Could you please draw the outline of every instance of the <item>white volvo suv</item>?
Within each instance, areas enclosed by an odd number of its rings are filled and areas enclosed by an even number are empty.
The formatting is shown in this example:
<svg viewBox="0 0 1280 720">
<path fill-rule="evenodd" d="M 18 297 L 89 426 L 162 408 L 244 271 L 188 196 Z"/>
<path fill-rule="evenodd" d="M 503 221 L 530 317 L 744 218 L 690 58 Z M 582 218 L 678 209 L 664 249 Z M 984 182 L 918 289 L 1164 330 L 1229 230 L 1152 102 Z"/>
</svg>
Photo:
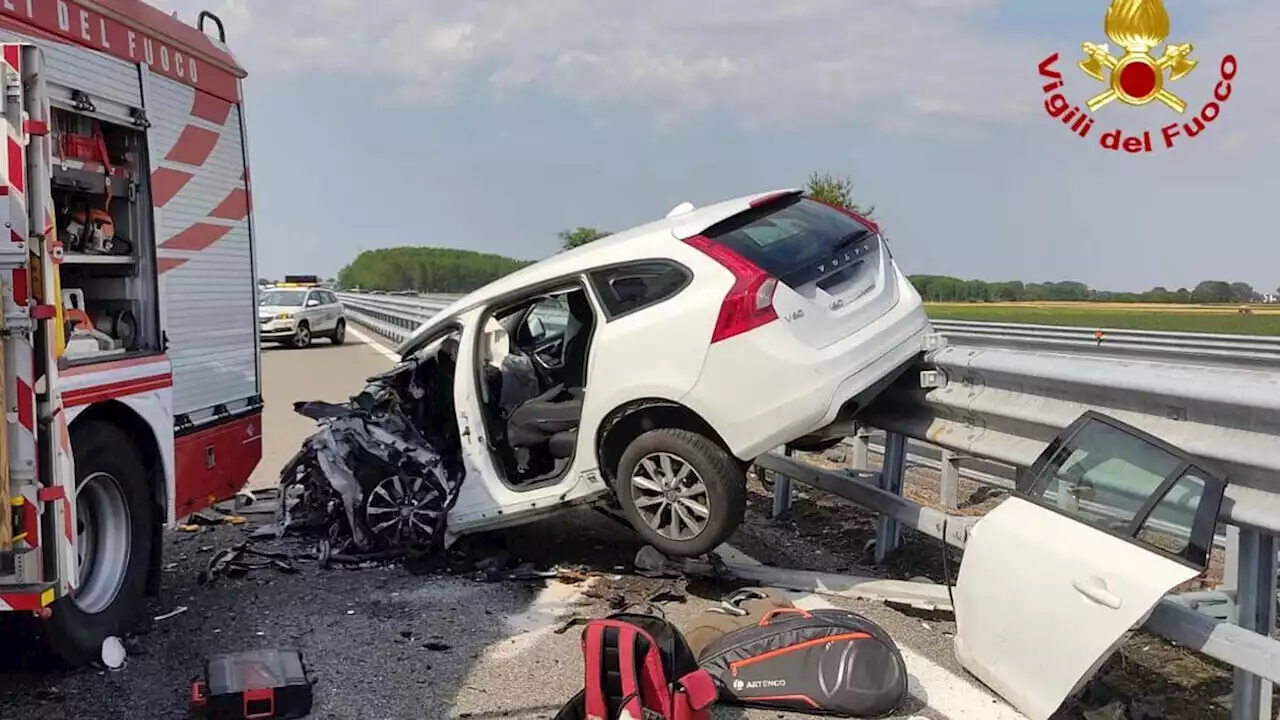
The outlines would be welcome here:
<svg viewBox="0 0 1280 720">
<path fill-rule="evenodd" d="M 930 328 L 920 297 L 899 269 L 875 223 L 789 189 L 749 196 L 697 208 L 683 202 L 664 218 L 548 258 L 471 293 L 438 313 L 398 348 L 408 367 L 436 373 L 426 385 L 453 388 L 452 397 L 427 397 L 444 425 L 437 433 L 465 471 L 447 524 L 457 534 L 514 524 L 575 504 L 608 503 L 620 510 L 645 540 L 671 556 L 702 555 L 729 537 L 741 522 L 745 509 L 745 471 L 752 459 L 782 444 L 809 451 L 829 446 L 849 433 L 852 417 L 919 356 Z"/>
</svg>

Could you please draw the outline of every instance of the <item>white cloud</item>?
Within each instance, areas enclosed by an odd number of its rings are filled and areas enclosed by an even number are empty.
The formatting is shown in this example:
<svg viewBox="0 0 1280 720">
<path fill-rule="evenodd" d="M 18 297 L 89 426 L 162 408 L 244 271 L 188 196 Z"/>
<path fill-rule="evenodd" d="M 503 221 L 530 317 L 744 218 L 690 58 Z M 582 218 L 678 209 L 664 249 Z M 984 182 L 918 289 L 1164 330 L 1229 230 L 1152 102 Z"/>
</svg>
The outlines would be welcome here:
<svg viewBox="0 0 1280 720">
<path fill-rule="evenodd" d="M 635 108 L 664 123 L 717 109 L 747 125 L 864 120 L 880 129 L 958 133 L 995 121 L 1040 118 L 1035 62 L 1056 48 L 1070 66 L 1075 42 L 1065 44 L 991 29 L 988 22 L 999 10 L 999 0 L 798 0 L 747 2 L 740 0 L 648 0 L 642 3 L 599 0 L 475 0 L 463 3 L 441 0 L 215 0 L 213 9 L 226 19 L 231 47 L 254 75 L 326 70 L 391 81 L 396 101 L 411 103 L 449 103 L 464 91 L 482 90 L 496 94 L 531 88 L 586 102 Z M 1275 77 L 1278 62 L 1268 48 L 1280 21 L 1280 10 L 1267 0 L 1216 0 L 1204 6 L 1212 13 L 1213 25 L 1196 33 L 1197 47 L 1232 47 L 1257 77 Z M 155 0 L 191 19 L 208 0 Z M 1254 133 L 1280 133 L 1261 121 Z M 1252 90 L 1280 98 L 1259 84 Z"/>
<path fill-rule="evenodd" d="M 1026 69 L 1016 59 L 1034 57 L 1042 50 L 981 29 L 995 0 L 789 0 L 782 2 L 651 0 L 643 3 L 590 0 L 474 0 L 464 3 L 429 0 L 218 0 L 212 8 L 227 20 L 230 45 L 253 74 L 323 69 L 390 78 L 405 102 L 448 102 L 464 89 L 486 88 L 494 92 L 533 87 L 580 101 L 637 107 L 669 120 L 715 108 L 759 123 L 872 116 L 903 111 L 920 116 L 985 120 L 1029 110 Z M 157 3 L 191 17 L 208 2 L 169 0 Z"/>
</svg>

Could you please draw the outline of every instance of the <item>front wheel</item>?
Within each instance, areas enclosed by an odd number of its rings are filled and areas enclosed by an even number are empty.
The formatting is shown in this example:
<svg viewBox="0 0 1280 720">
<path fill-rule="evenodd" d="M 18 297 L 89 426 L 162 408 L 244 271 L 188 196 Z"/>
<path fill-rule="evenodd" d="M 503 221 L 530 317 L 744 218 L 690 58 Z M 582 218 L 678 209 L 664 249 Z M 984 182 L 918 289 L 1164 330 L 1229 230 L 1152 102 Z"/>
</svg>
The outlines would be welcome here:
<svg viewBox="0 0 1280 720">
<path fill-rule="evenodd" d="M 104 638 L 123 635 L 131 629 L 143 609 L 152 543 L 153 503 L 148 495 L 147 471 L 131 438 L 113 423 L 92 421 L 72 428 L 71 439 L 76 471 L 76 549 L 79 567 L 72 594 L 52 604 L 50 619 L 43 625 L 50 647 L 70 664 L 79 666 L 99 657 Z"/>
<path fill-rule="evenodd" d="M 664 428 L 644 432 L 628 446 L 620 461 L 616 486 L 621 507 L 627 519 L 644 540 L 668 556 L 689 557 L 705 554 L 727 540 L 740 525 L 745 515 L 746 499 L 745 475 L 740 464 L 718 444 L 703 436 L 687 430 Z"/>
<path fill-rule="evenodd" d="M 339 319 L 330 338 L 333 344 L 338 345 L 343 344 L 345 340 L 346 326 L 345 320 Z"/>
<path fill-rule="evenodd" d="M 293 335 L 288 342 L 289 346 L 293 348 L 300 349 L 306 348 L 310 346 L 312 341 L 312 334 L 308 323 L 301 321 L 298 324 Z"/>
</svg>

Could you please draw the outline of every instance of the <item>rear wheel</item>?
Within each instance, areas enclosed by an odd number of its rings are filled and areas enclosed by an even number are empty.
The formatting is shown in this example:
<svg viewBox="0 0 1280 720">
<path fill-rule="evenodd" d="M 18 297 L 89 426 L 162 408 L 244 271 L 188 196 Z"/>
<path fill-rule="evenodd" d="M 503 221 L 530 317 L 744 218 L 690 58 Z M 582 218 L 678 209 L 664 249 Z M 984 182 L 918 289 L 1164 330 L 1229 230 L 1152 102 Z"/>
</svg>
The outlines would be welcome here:
<svg viewBox="0 0 1280 720">
<path fill-rule="evenodd" d="M 312 333 L 308 323 L 304 321 L 300 321 L 297 326 L 294 334 L 287 343 L 292 347 L 298 349 L 309 347 L 312 341 Z"/>
<path fill-rule="evenodd" d="M 119 427 L 108 422 L 94 421 L 73 428 L 71 438 L 76 470 L 76 545 L 79 568 L 72 595 L 53 603 L 51 617 L 43 626 L 51 648 L 72 665 L 82 665 L 98 657 L 105 637 L 124 634 L 132 627 L 143 608 L 152 542 L 153 504 L 149 497 L 146 471 L 135 445 Z"/>
<path fill-rule="evenodd" d="M 338 345 L 343 344 L 345 340 L 346 324 L 344 319 L 339 319 L 330 338 L 333 344 Z"/>
<path fill-rule="evenodd" d="M 739 462 L 714 441 L 691 431 L 663 427 L 643 433 L 628 446 L 619 463 L 617 485 L 618 498 L 624 514 L 636 530 L 647 542 L 666 555 L 688 557 L 707 553 L 729 538 L 744 519 L 746 500 L 745 475 Z"/>
</svg>

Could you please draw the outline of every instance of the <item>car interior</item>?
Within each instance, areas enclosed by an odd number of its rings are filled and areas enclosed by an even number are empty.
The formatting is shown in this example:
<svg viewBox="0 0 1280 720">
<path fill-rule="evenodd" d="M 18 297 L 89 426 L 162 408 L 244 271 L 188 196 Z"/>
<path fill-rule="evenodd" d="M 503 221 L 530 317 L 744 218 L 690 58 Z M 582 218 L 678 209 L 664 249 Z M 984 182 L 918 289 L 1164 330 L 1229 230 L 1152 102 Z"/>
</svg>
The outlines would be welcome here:
<svg viewBox="0 0 1280 720">
<path fill-rule="evenodd" d="M 568 468 L 574 456 L 586 382 L 588 352 L 596 324 L 595 313 L 583 287 L 577 286 L 544 293 L 494 311 L 486 324 L 485 347 L 480 356 L 480 380 L 484 418 L 490 447 L 509 485 L 523 490 L 558 480 Z"/>
</svg>

